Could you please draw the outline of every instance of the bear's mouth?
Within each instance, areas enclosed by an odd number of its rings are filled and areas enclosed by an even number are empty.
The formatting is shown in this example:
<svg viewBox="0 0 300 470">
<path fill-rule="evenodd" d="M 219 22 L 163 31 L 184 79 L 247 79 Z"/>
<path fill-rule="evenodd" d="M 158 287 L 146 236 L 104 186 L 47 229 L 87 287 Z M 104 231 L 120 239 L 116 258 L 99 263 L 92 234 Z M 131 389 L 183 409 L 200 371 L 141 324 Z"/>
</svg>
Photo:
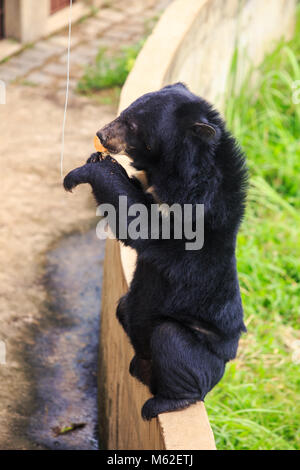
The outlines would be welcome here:
<svg viewBox="0 0 300 470">
<path fill-rule="evenodd" d="M 112 147 L 113 146 L 107 145 L 106 144 L 106 148 L 109 154 L 113 154 L 114 155 L 122 153 L 122 151 L 120 149 Z"/>
<path fill-rule="evenodd" d="M 113 121 L 105 126 L 97 132 L 97 136 L 102 144 L 108 151 L 110 153 L 114 154 L 125 153 L 127 145 L 125 137 L 125 129 L 118 118 Z"/>
<path fill-rule="evenodd" d="M 108 153 L 116 155 L 115 154 L 121 153 L 122 149 L 122 146 L 117 142 L 112 141 L 116 139 L 114 139 L 106 140 L 108 139 L 103 139 L 100 132 L 98 132 L 97 135 L 101 143 Z"/>
</svg>

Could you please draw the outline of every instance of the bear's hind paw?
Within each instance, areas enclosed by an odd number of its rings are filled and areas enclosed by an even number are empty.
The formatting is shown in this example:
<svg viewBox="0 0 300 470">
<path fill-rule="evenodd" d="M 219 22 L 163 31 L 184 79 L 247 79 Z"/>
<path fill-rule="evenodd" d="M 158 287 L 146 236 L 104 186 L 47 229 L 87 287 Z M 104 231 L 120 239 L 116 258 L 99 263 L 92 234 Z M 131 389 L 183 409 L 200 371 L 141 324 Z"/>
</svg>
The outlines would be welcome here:
<svg viewBox="0 0 300 470">
<path fill-rule="evenodd" d="M 168 399 L 157 396 L 146 401 L 142 408 L 142 415 L 143 419 L 147 420 L 151 420 L 153 418 L 157 417 L 159 414 L 167 412 L 186 408 L 190 405 L 196 403 L 199 399 L 190 398 L 184 399 Z"/>
</svg>

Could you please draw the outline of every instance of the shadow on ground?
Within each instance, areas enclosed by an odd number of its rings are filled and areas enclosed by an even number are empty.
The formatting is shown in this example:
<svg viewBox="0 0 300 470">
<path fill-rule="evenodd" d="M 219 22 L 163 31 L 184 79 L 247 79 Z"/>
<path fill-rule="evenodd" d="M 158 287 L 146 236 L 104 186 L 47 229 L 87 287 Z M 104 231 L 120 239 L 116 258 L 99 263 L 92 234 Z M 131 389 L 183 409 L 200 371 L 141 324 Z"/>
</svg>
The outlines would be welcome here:
<svg viewBox="0 0 300 470">
<path fill-rule="evenodd" d="M 97 374 L 100 306 L 101 300 L 102 268 L 104 256 L 104 242 L 97 239 L 94 230 L 84 235 L 75 234 L 66 238 L 47 256 L 46 285 L 50 298 L 49 305 L 37 335 L 34 348 L 28 353 L 36 386 L 36 396 L 35 407 L 30 423 L 29 436 L 38 446 L 48 449 L 63 449 L 86 450 L 98 449 L 97 422 Z M 65 428 L 73 423 L 85 423 L 84 428 L 59 436 L 54 435 L 53 427 Z"/>
</svg>

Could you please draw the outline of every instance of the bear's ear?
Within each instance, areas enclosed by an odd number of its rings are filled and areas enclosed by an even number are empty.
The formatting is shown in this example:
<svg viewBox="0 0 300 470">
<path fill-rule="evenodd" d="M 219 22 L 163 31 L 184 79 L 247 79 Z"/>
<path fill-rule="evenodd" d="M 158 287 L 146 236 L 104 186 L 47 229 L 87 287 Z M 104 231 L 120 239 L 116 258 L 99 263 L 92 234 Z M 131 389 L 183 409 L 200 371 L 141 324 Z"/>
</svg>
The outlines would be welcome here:
<svg viewBox="0 0 300 470">
<path fill-rule="evenodd" d="M 207 142 L 211 141 L 216 137 L 217 133 L 215 128 L 211 125 L 207 123 L 203 122 L 197 122 L 192 125 L 191 129 L 193 134 L 198 137 Z"/>
</svg>

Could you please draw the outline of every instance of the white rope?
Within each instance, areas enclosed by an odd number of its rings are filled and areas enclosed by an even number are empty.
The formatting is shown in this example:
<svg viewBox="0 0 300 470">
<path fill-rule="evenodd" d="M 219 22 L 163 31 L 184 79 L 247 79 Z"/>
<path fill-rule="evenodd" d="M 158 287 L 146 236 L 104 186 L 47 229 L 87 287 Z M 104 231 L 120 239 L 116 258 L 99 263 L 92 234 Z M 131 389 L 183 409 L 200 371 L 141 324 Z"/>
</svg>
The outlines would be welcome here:
<svg viewBox="0 0 300 470">
<path fill-rule="evenodd" d="M 70 71 L 70 59 L 71 43 L 72 21 L 72 8 L 73 0 L 70 0 L 69 21 L 69 34 L 68 41 L 67 64 L 67 79 L 66 92 L 65 103 L 64 114 L 62 130 L 62 144 L 61 151 L 60 166 L 61 178 L 63 178 L 63 162 L 64 156 L 65 136 L 65 132 L 66 118 L 68 105 L 69 93 Z"/>
</svg>

